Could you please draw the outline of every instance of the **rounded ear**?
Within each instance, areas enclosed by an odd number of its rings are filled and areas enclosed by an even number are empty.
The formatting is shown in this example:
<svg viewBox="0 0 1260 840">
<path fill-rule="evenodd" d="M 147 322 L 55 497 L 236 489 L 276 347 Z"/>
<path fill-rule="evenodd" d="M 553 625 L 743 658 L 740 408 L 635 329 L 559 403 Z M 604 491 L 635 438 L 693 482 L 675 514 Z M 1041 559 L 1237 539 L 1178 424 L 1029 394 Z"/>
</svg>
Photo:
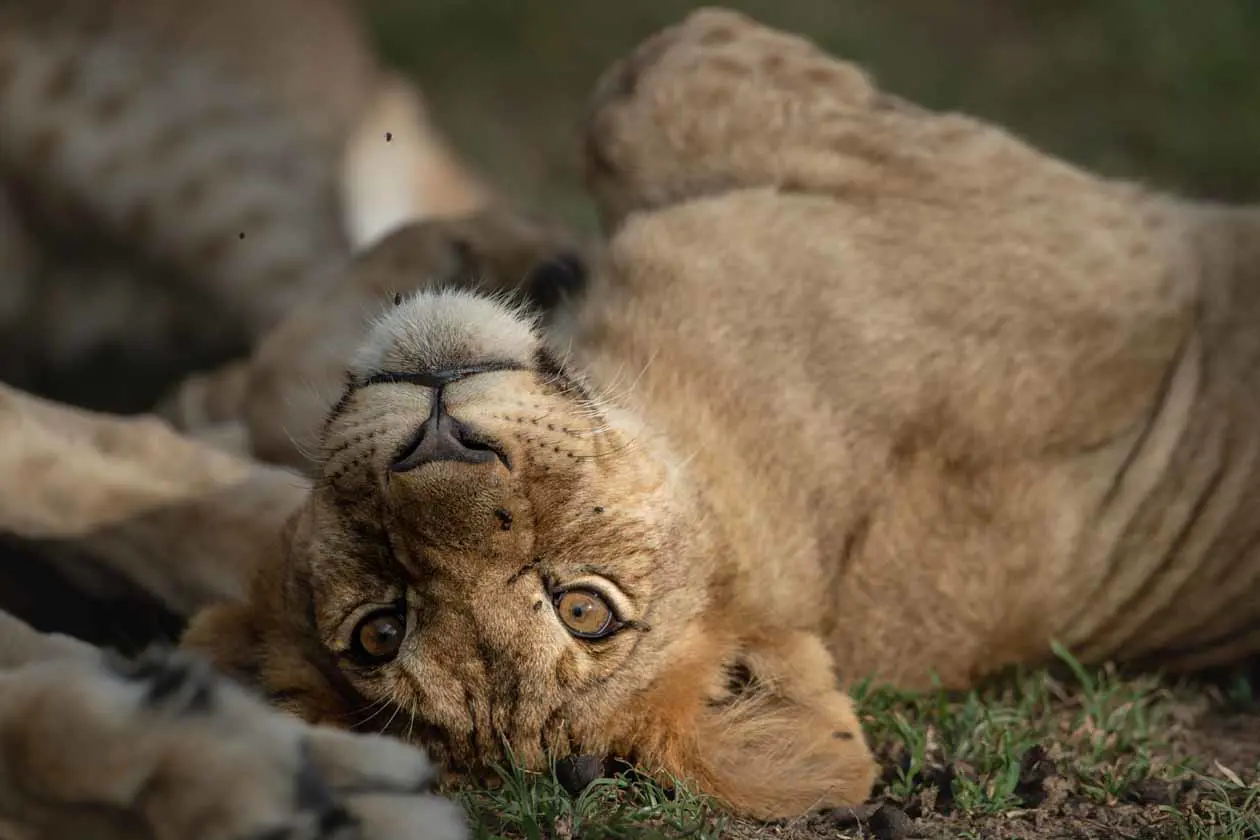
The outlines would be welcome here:
<svg viewBox="0 0 1260 840">
<path fill-rule="evenodd" d="M 245 603 L 225 602 L 210 606 L 192 618 L 179 644 L 182 648 L 200 653 L 208 658 L 219 671 L 248 687 L 257 687 L 260 683 L 260 652 L 262 648 L 262 632 L 253 620 L 251 608 Z"/>
<path fill-rule="evenodd" d="M 697 645 L 660 679 L 651 693 L 658 702 L 638 714 L 640 762 L 648 770 L 693 780 L 702 792 L 724 801 L 742 814 L 765 820 L 796 816 L 815 809 L 859 804 L 869 797 L 877 770 L 850 698 L 837 688 L 831 659 L 820 639 L 813 634 L 786 631 L 739 641 L 736 645 Z M 710 675 L 698 681 L 697 673 Z"/>
<path fill-rule="evenodd" d="M 203 653 L 220 672 L 261 695 L 270 705 L 315 724 L 321 723 L 343 728 L 353 724 L 359 698 L 350 696 L 344 677 L 328 659 L 311 654 L 321 650 L 304 621 L 309 606 L 310 588 L 289 585 L 291 566 L 310 548 L 314 529 L 309 507 L 301 507 L 287 522 L 282 535 L 284 560 L 258 568 L 244 600 L 213 604 L 194 616 L 181 641 L 182 648 Z"/>
<path fill-rule="evenodd" d="M 180 641 L 180 647 L 205 655 L 219 671 L 252 689 L 265 687 L 264 671 L 268 665 L 266 651 L 271 646 L 271 638 L 276 632 L 274 616 L 287 614 L 272 603 L 275 593 L 282 592 L 285 570 L 292 552 L 309 540 L 311 524 L 307 505 L 302 505 L 285 520 L 280 535 L 281 548 L 269 561 L 255 569 L 242 600 L 212 603 L 192 617 Z M 263 616 L 272 616 L 272 621 L 264 621 Z"/>
<path fill-rule="evenodd" d="M 257 694 L 270 705 L 311 723 L 346 728 L 354 723 L 352 712 L 357 708 L 338 692 L 338 686 L 305 655 L 308 641 L 279 622 L 264 622 L 259 618 L 268 612 L 254 603 L 229 602 L 212 605 L 194 617 L 181 641 L 181 647 L 204 654 L 217 670 Z"/>
</svg>

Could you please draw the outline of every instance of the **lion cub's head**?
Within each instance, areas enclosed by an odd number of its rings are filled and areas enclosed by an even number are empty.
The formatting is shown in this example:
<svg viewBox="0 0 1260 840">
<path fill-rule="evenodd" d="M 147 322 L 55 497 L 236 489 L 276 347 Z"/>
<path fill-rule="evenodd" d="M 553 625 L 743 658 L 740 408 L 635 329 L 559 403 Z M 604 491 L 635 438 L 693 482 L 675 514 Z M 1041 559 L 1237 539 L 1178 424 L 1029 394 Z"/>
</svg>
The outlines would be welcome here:
<svg viewBox="0 0 1260 840">
<path fill-rule="evenodd" d="M 209 650 L 223 668 L 266 689 L 276 703 L 314 721 L 388 731 L 424 744 L 455 773 L 478 773 L 510 748 L 517 760 L 533 767 L 574 752 L 630 758 L 647 771 L 693 779 L 705 790 L 754 815 L 779 815 L 866 797 L 871 780 L 871 762 L 850 702 L 834 685 L 828 656 L 817 639 L 726 608 L 721 539 L 707 521 L 702 499 L 661 446 L 628 416 L 593 399 L 544 343 L 530 318 L 497 302 L 465 292 L 420 293 L 380 319 L 354 361 L 345 391 L 324 427 L 322 477 L 289 528 L 287 557 L 255 579 L 249 604 L 216 607 L 193 624 L 186 643 Z"/>
</svg>

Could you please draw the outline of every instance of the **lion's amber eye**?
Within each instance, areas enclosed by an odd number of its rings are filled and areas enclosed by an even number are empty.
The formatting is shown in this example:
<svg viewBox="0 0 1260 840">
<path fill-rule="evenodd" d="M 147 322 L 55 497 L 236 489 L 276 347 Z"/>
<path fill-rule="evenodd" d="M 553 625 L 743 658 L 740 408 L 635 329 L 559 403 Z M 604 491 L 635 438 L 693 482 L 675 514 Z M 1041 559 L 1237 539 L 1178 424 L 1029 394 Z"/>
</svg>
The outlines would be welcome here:
<svg viewBox="0 0 1260 840">
<path fill-rule="evenodd" d="M 394 609 L 370 613 L 356 627 L 353 636 L 353 650 L 360 659 L 375 663 L 385 662 L 392 659 L 397 655 L 405 635 L 406 627 L 404 617 Z"/>
<path fill-rule="evenodd" d="M 583 638 L 601 638 L 608 635 L 617 629 L 618 623 L 612 609 L 602 597 L 593 591 L 585 589 L 571 589 L 557 594 L 555 601 L 556 610 L 561 620 L 573 635 Z"/>
</svg>

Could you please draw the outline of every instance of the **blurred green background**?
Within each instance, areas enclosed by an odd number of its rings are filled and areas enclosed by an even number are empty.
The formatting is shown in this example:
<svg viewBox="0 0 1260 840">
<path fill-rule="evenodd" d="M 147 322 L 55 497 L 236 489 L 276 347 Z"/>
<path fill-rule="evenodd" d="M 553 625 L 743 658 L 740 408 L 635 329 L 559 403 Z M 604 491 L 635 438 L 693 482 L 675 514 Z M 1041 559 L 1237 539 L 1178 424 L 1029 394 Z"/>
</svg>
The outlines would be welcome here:
<svg viewBox="0 0 1260 840">
<path fill-rule="evenodd" d="M 886 89 L 933 108 L 963 111 L 1001 123 L 1049 151 L 1107 174 L 1134 178 L 1201 197 L 1260 200 L 1260 0 L 743 0 L 725 4 L 772 25 L 804 34 L 834 54 L 863 63 Z M 419 80 L 441 125 L 464 153 L 512 197 L 590 230 L 594 216 L 580 185 L 579 128 L 587 98 L 599 73 L 648 35 L 704 4 L 661 0 L 372 0 L 368 7 L 373 36 L 390 62 Z"/>
</svg>

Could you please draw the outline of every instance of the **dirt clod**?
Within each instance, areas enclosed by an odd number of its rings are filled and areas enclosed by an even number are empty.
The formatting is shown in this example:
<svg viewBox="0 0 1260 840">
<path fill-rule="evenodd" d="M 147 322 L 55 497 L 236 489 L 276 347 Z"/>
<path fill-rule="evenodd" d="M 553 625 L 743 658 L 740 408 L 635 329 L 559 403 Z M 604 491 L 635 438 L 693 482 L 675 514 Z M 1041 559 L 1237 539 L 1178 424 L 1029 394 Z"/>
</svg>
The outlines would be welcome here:
<svg viewBox="0 0 1260 840">
<path fill-rule="evenodd" d="M 880 806 L 871 816 L 866 826 L 869 836 L 878 840 L 903 840 L 911 835 L 913 828 L 913 822 L 905 812 L 898 808 L 886 804 Z"/>
<path fill-rule="evenodd" d="M 1048 757 L 1046 749 L 1040 745 L 1034 745 L 1020 759 L 1020 775 L 1014 792 L 1025 808 L 1034 808 L 1043 804 L 1051 793 L 1051 786 L 1046 783 L 1058 778 L 1058 769 L 1054 761 Z"/>
<path fill-rule="evenodd" d="M 555 772 L 557 780 L 571 796 L 576 797 L 594 781 L 604 776 L 605 772 L 605 761 L 602 757 L 586 755 L 568 757 L 557 762 L 555 766 Z"/>
<path fill-rule="evenodd" d="M 855 828 L 868 824 L 871 818 L 882 806 L 876 803 L 868 803 L 863 805 L 840 807 L 831 809 L 825 814 L 835 827 L 841 829 Z"/>
<path fill-rule="evenodd" d="M 1179 801 L 1183 786 L 1178 782 L 1155 779 L 1146 779 L 1138 782 L 1129 788 L 1124 799 L 1130 802 L 1140 805 L 1154 805 L 1167 806 L 1174 805 Z"/>
</svg>

